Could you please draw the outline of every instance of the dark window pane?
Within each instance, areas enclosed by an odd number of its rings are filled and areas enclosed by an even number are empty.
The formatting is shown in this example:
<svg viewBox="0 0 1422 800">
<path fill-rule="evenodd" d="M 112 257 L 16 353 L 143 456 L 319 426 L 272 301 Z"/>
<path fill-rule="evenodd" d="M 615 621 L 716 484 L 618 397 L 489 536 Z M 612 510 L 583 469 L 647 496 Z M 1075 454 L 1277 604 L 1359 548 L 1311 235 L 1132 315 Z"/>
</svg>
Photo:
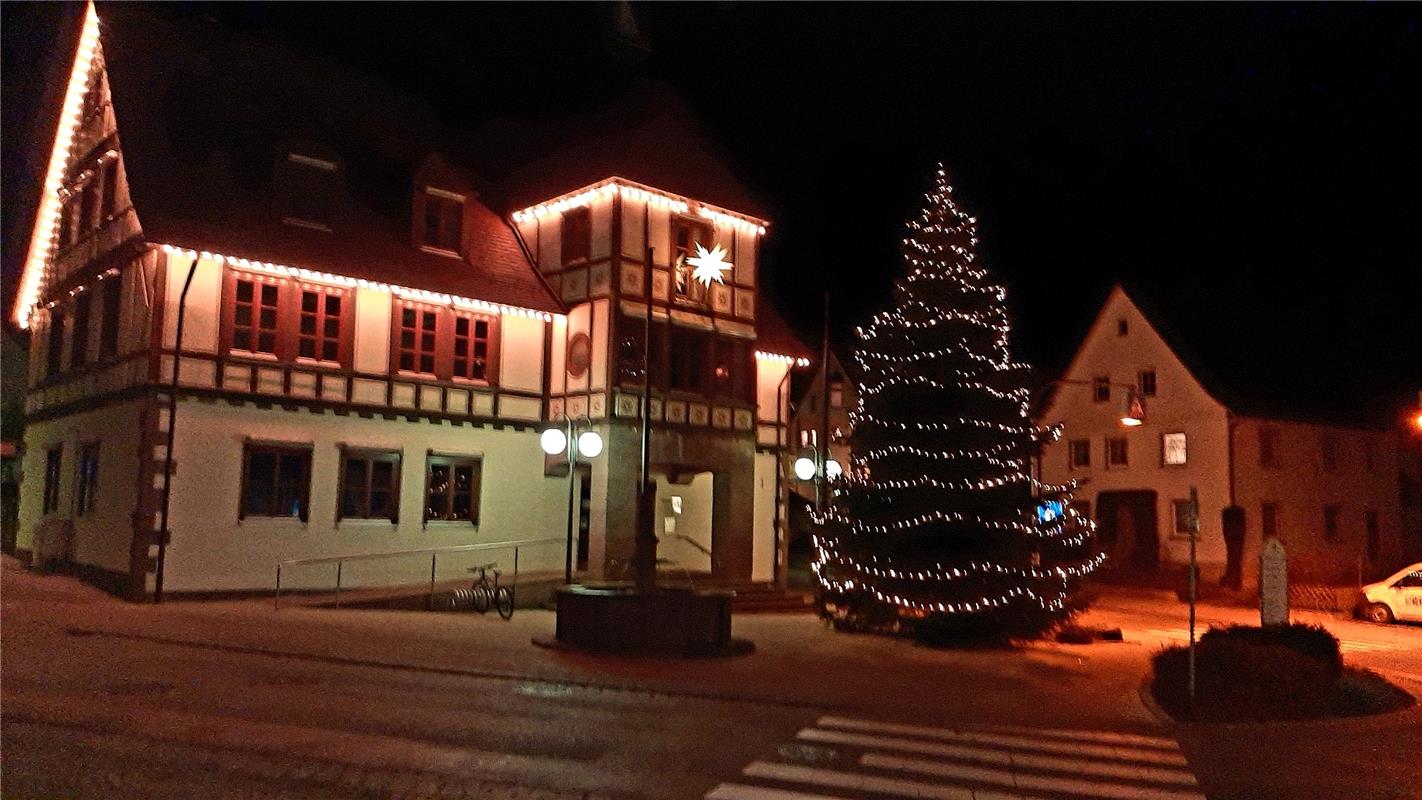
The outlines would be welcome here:
<svg viewBox="0 0 1422 800">
<path fill-rule="evenodd" d="M 427 331 L 432 331 L 435 329 L 436 321 L 436 316 L 431 312 L 423 312 L 421 320 L 421 327 Z"/>
<path fill-rule="evenodd" d="M 313 292 L 303 292 L 302 301 L 302 310 L 306 312 L 314 312 L 318 310 L 319 304 L 319 297 L 317 293 Z"/>
<path fill-rule="evenodd" d="M 465 317 L 458 317 L 456 320 L 456 334 L 462 336 L 467 336 L 469 329 L 469 319 Z"/>
<path fill-rule="evenodd" d="M 421 335 L 420 349 L 426 351 L 433 351 L 435 347 L 435 336 L 431 333 L 426 333 Z"/>
<path fill-rule="evenodd" d="M 475 331 L 475 335 L 480 338 L 487 338 L 489 325 L 486 320 L 480 320 L 476 322 Z"/>
<path fill-rule="evenodd" d="M 330 338 L 337 338 L 339 334 L 339 319 L 328 316 L 323 322 L 323 336 Z"/>
<path fill-rule="evenodd" d="M 433 373 L 434 371 L 434 363 L 432 355 L 422 355 L 420 359 L 420 372 Z"/>
<path fill-rule="evenodd" d="M 262 302 L 263 306 L 275 306 L 277 302 L 278 290 L 277 286 L 269 284 L 263 284 L 261 292 Z"/>
<path fill-rule="evenodd" d="M 234 331 L 234 340 L 233 344 L 234 348 L 242 350 L 251 350 L 250 331 L 243 329 L 238 329 Z"/>
<path fill-rule="evenodd" d="M 301 334 L 310 335 L 316 333 L 316 319 L 314 315 L 309 315 L 303 314 L 301 318 L 300 329 Z"/>
<path fill-rule="evenodd" d="M 415 339 L 415 335 L 413 331 L 409 330 L 405 330 L 401 332 L 400 342 L 400 346 L 406 349 L 410 349 L 414 347 Z"/>
<path fill-rule="evenodd" d="M 402 310 L 402 325 L 406 327 L 413 327 L 416 322 L 415 310 L 407 308 Z"/>
<path fill-rule="evenodd" d="M 275 329 L 277 320 L 275 309 L 264 306 L 260 313 L 260 320 L 259 327 L 266 329 Z"/>
<path fill-rule="evenodd" d="M 322 359 L 329 361 L 335 361 L 339 360 L 337 343 L 332 341 L 328 341 L 323 344 Z"/>
<path fill-rule="evenodd" d="M 409 371 L 413 371 L 414 365 L 413 358 L 413 354 L 407 352 L 405 353 L 401 353 L 399 359 L 399 369 Z"/>
<path fill-rule="evenodd" d="M 453 499 L 453 503 L 451 511 L 451 518 L 461 520 L 470 518 L 470 495 L 466 492 L 456 492 Z"/>
<path fill-rule="evenodd" d="M 329 294 L 326 297 L 326 303 L 325 314 L 333 316 L 339 316 L 341 308 L 341 298 L 339 295 Z"/>
<path fill-rule="evenodd" d="M 236 290 L 237 300 L 241 302 L 251 302 L 253 298 L 253 285 L 252 281 L 238 280 Z"/>
<path fill-rule="evenodd" d="M 254 451 L 249 455 L 244 496 L 244 510 L 247 514 L 268 515 L 273 513 L 272 502 L 276 480 L 277 458 L 275 453 L 267 451 Z"/>
<path fill-rule="evenodd" d="M 458 375 L 467 375 L 467 362 L 465 358 L 456 357 L 454 360 L 453 371 Z"/>
<path fill-rule="evenodd" d="M 271 333 L 260 333 L 258 343 L 258 351 L 266 353 L 275 353 L 275 334 Z"/>
<path fill-rule="evenodd" d="M 302 338 L 299 343 L 299 356 L 309 358 L 315 358 L 315 347 L 314 340 L 307 338 Z"/>
<path fill-rule="evenodd" d="M 390 504 L 390 499 L 391 495 L 389 491 L 382 489 L 372 489 L 370 496 L 369 505 L 367 516 L 372 517 L 387 517 L 391 515 Z"/>
<path fill-rule="evenodd" d="M 252 319 L 252 307 L 249 305 L 242 305 L 238 304 L 235 310 L 235 323 L 240 326 L 250 326 Z"/>
<path fill-rule="evenodd" d="M 456 339 L 454 345 L 454 352 L 456 356 L 465 356 L 468 352 L 468 339 Z"/>
</svg>

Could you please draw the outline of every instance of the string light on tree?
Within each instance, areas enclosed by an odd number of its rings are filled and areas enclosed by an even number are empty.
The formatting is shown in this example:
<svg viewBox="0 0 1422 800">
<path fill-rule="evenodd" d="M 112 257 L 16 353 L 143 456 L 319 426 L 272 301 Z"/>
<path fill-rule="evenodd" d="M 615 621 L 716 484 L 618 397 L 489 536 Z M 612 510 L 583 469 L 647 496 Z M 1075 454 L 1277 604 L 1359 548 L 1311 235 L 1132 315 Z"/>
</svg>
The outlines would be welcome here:
<svg viewBox="0 0 1422 800">
<path fill-rule="evenodd" d="M 966 632 L 1025 636 L 1041 632 L 1071 614 L 1076 583 L 1099 566 L 1105 557 L 1091 552 L 1092 524 L 1068 505 L 1074 485 L 1042 484 L 1029 473 L 1029 460 L 1040 443 L 1059 439 L 1060 427 L 1035 427 L 1029 418 L 1028 366 L 1010 359 L 1006 291 L 977 260 L 976 220 L 957 206 L 945 171 L 940 165 L 920 216 L 908 222 L 902 252 L 906 269 L 894 287 L 894 305 L 859 330 L 854 360 L 865 380 L 859 391 L 860 407 L 852 412 L 852 461 L 837 485 L 831 505 L 817 519 L 814 571 L 820 583 L 821 608 L 838 626 L 880 630 L 911 630 L 924 635 Z M 1042 496 L 1052 498 L 1054 514 L 1037 513 Z"/>
</svg>

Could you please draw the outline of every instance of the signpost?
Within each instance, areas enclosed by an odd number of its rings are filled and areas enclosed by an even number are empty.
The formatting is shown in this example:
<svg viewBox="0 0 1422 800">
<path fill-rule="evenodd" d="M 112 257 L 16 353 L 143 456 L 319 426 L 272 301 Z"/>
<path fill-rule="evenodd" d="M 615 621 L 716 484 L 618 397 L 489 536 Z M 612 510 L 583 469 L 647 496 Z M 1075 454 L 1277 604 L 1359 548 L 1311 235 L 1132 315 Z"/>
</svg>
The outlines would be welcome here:
<svg viewBox="0 0 1422 800">
<path fill-rule="evenodd" d="M 1260 614 L 1261 626 L 1288 625 L 1289 617 L 1287 571 L 1287 557 L 1284 547 L 1278 538 L 1270 537 L 1264 544 L 1260 559 Z"/>
</svg>

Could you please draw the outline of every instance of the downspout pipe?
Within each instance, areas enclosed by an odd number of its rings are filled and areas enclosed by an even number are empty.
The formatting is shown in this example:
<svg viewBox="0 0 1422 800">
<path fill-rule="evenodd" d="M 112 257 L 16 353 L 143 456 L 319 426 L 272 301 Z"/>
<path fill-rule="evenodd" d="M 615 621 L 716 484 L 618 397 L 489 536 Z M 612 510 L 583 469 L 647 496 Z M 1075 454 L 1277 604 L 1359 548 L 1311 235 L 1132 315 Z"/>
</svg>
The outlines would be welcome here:
<svg viewBox="0 0 1422 800">
<path fill-rule="evenodd" d="M 785 450 L 788 445 L 788 431 L 784 430 L 783 415 L 786 403 L 783 398 L 785 390 L 793 369 L 793 364 L 787 366 L 776 392 L 775 501 L 774 530 L 776 534 L 776 585 L 783 590 L 788 586 L 788 532 L 782 520 L 782 515 L 788 512 L 785 499 L 782 495 L 782 475 L 785 457 Z"/>
<path fill-rule="evenodd" d="M 155 572 L 154 603 L 162 603 L 166 548 L 169 537 L 169 517 L 171 493 L 171 481 L 176 422 L 177 399 L 185 319 L 186 300 L 198 263 L 198 257 L 194 256 L 189 267 L 179 301 L 175 336 L 174 359 L 167 404 L 167 428 L 160 516 L 160 532 Z"/>
</svg>

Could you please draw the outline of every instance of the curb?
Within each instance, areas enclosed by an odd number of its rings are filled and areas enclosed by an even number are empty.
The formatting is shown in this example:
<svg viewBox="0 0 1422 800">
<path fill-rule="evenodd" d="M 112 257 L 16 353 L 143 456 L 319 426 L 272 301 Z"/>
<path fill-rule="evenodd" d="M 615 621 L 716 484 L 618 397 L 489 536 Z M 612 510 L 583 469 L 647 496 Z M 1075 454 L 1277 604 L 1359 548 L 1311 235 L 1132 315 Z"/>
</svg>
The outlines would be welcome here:
<svg viewBox="0 0 1422 800">
<path fill-rule="evenodd" d="M 1208 731 L 1292 730 L 1314 732 L 1331 730 L 1350 733 L 1363 732 L 1384 727 L 1393 728 L 1399 717 L 1413 715 L 1422 723 L 1422 685 L 1411 681 L 1398 682 L 1390 678 L 1392 684 L 1413 698 L 1412 705 L 1393 710 L 1358 716 L 1320 718 L 1316 719 L 1234 722 L 1204 722 L 1175 720 L 1155 701 L 1150 690 L 1154 674 L 1150 672 L 1142 679 L 1138 692 L 1143 707 L 1164 726 L 1179 731 L 1209 732 Z"/>
</svg>

